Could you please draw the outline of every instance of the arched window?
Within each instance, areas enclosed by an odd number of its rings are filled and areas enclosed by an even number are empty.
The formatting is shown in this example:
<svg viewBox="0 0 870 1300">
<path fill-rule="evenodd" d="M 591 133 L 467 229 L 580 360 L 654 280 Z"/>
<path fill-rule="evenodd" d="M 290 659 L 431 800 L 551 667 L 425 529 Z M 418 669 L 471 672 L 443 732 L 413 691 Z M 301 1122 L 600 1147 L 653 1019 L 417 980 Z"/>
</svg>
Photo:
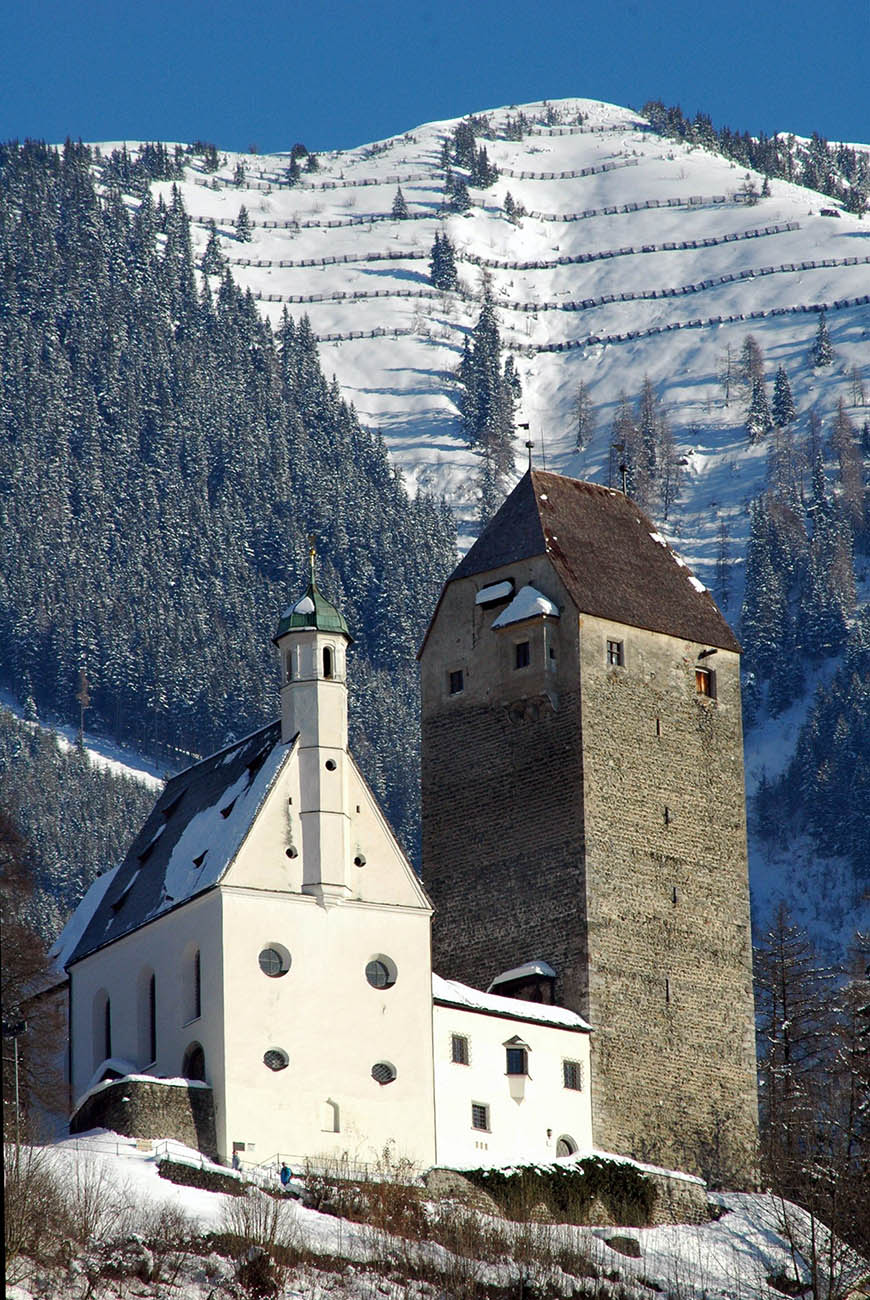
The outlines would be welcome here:
<svg viewBox="0 0 870 1300">
<path fill-rule="evenodd" d="M 112 1056 L 111 1009 L 109 996 L 105 989 L 100 989 L 94 996 L 92 1017 L 93 1067 L 95 1071 L 102 1062 Z"/>
<path fill-rule="evenodd" d="M 329 679 L 333 678 L 333 652 L 331 647 L 327 646 L 323 648 L 323 675 L 325 679 Z"/>
<path fill-rule="evenodd" d="M 193 1041 L 187 1048 L 184 1054 L 182 1069 L 182 1076 L 190 1080 L 206 1082 L 204 1052 L 200 1043 Z"/>
<path fill-rule="evenodd" d="M 137 1055 L 140 1069 L 151 1065 L 155 1062 L 157 1053 L 157 1001 L 156 976 L 152 968 L 145 968 L 140 971 L 137 983 Z"/>
</svg>

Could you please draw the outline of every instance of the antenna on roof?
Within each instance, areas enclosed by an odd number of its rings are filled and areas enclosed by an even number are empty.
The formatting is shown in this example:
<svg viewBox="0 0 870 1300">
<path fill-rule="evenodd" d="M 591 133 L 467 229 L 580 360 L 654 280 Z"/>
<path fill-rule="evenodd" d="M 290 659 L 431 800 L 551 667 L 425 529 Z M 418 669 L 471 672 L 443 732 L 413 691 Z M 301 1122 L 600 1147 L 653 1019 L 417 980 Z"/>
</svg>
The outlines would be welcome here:
<svg viewBox="0 0 870 1300">
<path fill-rule="evenodd" d="M 532 469 L 532 457 L 533 443 L 531 439 L 528 437 L 524 444 L 528 451 L 528 468 L 530 472 Z M 529 433 L 529 422 L 519 423 L 517 427 Z"/>
</svg>

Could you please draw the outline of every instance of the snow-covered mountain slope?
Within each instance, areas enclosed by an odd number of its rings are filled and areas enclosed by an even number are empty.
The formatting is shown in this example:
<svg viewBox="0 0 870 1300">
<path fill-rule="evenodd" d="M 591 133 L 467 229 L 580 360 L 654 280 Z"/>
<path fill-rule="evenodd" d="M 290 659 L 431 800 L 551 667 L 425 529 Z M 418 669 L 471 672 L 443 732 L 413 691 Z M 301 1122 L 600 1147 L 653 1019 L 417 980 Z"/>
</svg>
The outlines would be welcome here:
<svg viewBox="0 0 870 1300">
<path fill-rule="evenodd" d="M 718 154 L 660 137 L 635 111 L 580 99 L 491 110 L 487 115 L 492 138 L 478 137 L 501 174 L 491 188 L 471 190 L 472 208 L 462 215 L 445 211 L 442 146 L 459 119 L 428 124 L 386 141 L 319 156 L 319 168 L 288 184 L 289 156 L 222 155 L 213 174 L 194 156 L 180 185 L 201 257 L 214 221 L 230 271 L 276 325 L 285 307 L 295 318 L 308 313 L 327 374 L 333 373 L 365 424 L 378 428 L 411 484 L 446 493 L 454 505 L 466 543 L 475 527 L 476 459 L 461 436 L 454 374 L 466 335 L 479 316 L 483 274 L 489 276 L 504 342 L 512 350 L 524 390 L 518 422 L 529 421 L 537 465 L 605 481 L 613 415 L 622 392 L 633 399 L 648 376 L 667 410 L 683 463 L 683 495 L 661 527 L 702 579 L 712 585 L 721 523 L 727 523 L 733 577 L 725 613 L 734 624 L 739 614 L 749 503 L 764 484 L 767 447 L 746 440 L 746 397 L 732 381 L 728 402 L 721 375 L 750 331 L 762 347 L 769 381 L 781 363 L 789 374 L 802 436 L 812 407 L 825 419 L 842 397 L 859 425 L 870 413 L 856 406 L 857 378 L 870 359 L 870 225 L 844 212 L 825 196 L 773 178 L 768 197 L 746 202 L 746 172 Z M 837 870 L 818 863 L 810 851 L 772 855 L 753 845 L 753 876 L 759 900 L 794 895 L 796 881 Z M 761 775 L 783 769 L 808 704 L 808 695 L 784 717 L 748 735 L 750 791 Z M 460 292 L 438 292 L 429 281 L 429 256 L 436 231 L 446 231 L 457 250 Z M 584 451 L 576 450 L 575 399 L 582 380 L 596 409 L 597 431 Z M 836 356 L 831 367 L 814 371 L 809 354 L 823 304 Z M 830 928 L 813 889 L 797 900 L 799 915 Z M 533 124 L 523 140 L 499 138 L 520 110 Z M 844 902 L 835 930 L 842 936 L 862 919 Z M 251 242 L 239 241 L 234 224 L 243 205 L 251 218 Z M 507 193 L 527 211 L 516 225 L 504 213 Z M 390 215 L 399 185 L 410 213 L 403 221 Z M 524 434 L 517 439 L 517 473 L 525 466 Z M 169 201 L 169 182 L 151 187 Z M 549 112 L 561 125 L 542 125 Z"/>
<path fill-rule="evenodd" d="M 195 220 L 195 247 L 202 253 L 212 219 L 236 280 L 260 297 L 263 309 L 277 324 L 285 304 L 292 315 L 309 314 L 327 373 L 333 372 L 363 421 L 382 430 L 391 452 L 413 483 L 447 492 L 461 512 L 472 503 L 474 457 L 460 438 L 454 372 L 466 332 L 478 318 L 482 271 L 489 273 L 505 343 L 513 349 L 524 390 L 520 419 L 529 421 L 539 464 L 596 479 L 605 472 L 609 425 L 621 391 L 634 396 L 648 375 L 670 410 L 677 439 L 688 457 L 685 501 L 670 525 L 689 561 L 703 570 L 712 563 L 717 515 L 731 516 L 736 541 L 745 529 L 745 503 L 758 489 L 766 448 L 748 448 L 743 429 L 744 406 L 733 391 L 727 407 L 720 378 L 729 345 L 734 358 L 750 330 L 765 352 L 770 379 L 780 362 L 789 373 L 799 411 L 852 396 L 848 373 L 867 361 L 869 306 L 841 304 L 870 294 L 870 226 L 845 213 L 833 220 L 831 199 L 775 179 L 769 197 L 748 205 L 741 192 L 746 173 L 723 157 L 653 135 L 636 112 L 594 101 L 572 100 L 550 105 L 568 125 L 582 112 L 583 126 L 536 127 L 521 141 L 479 139 L 502 174 L 492 187 L 473 191 L 469 213 L 444 215 L 441 146 L 456 121 L 432 123 L 378 144 L 321 156 L 319 170 L 287 185 L 288 156 L 221 156 L 227 160 L 213 175 L 187 168 L 182 197 Z M 438 229 L 446 230 L 457 249 L 463 294 L 433 290 L 429 282 L 429 251 Z M 807 359 L 816 324 L 815 306 L 827 304 L 836 360 L 832 373 L 815 376 Z M 573 402 L 582 379 L 600 415 L 598 435 L 584 453 L 576 452 Z M 252 221 L 251 243 L 238 242 L 233 223 L 244 205 Z M 528 212 L 517 226 L 507 219 L 503 204 L 508 191 Z M 397 221 L 389 214 L 400 184 L 411 218 Z M 517 109 L 499 109 L 487 115 L 496 136 Z M 242 187 L 232 182 L 240 161 L 248 173 Z M 523 106 L 527 117 L 544 116 L 543 104 Z M 153 187 L 168 198 L 168 182 Z"/>
</svg>

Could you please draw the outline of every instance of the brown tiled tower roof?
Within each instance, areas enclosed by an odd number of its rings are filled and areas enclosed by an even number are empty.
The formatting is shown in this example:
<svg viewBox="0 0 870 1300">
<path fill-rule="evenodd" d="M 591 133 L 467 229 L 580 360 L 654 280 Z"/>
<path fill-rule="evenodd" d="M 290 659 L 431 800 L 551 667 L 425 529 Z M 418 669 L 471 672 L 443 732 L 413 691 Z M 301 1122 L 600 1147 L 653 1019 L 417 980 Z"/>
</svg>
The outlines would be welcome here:
<svg viewBox="0 0 870 1300">
<path fill-rule="evenodd" d="M 713 599 L 659 535 L 652 521 L 623 492 L 541 470 L 528 470 L 447 581 L 468 577 L 546 553 L 580 612 L 737 652 L 741 647 Z"/>
</svg>

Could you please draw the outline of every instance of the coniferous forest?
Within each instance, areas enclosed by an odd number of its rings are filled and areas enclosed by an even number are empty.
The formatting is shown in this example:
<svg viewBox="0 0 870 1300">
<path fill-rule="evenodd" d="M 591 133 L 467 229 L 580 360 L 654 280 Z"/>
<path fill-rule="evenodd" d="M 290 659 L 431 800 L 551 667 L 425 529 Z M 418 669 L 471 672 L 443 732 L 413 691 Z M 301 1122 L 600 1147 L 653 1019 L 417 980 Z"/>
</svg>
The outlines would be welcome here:
<svg viewBox="0 0 870 1300">
<path fill-rule="evenodd" d="M 351 678 L 352 743 L 397 832 L 413 852 L 418 817 L 416 647 L 455 553 L 452 521 L 443 502 L 425 496 L 410 500 L 377 435 L 365 430 L 322 371 L 308 321 L 286 318 L 275 332 L 227 274 L 201 283 L 195 275 L 187 214 L 176 191 L 167 206 L 144 193 L 140 206 L 128 206 L 109 167 L 96 187 L 89 148 L 69 142 L 61 152 L 32 142 L 0 146 L 0 646 L 0 683 L 38 713 L 77 717 L 80 672 L 86 670 L 90 701 L 86 723 L 181 764 L 261 725 L 277 711 L 277 680 L 270 639 L 283 605 L 305 585 L 308 534 L 317 534 L 319 585 L 343 609 L 355 639 Z"/>
</svg>

